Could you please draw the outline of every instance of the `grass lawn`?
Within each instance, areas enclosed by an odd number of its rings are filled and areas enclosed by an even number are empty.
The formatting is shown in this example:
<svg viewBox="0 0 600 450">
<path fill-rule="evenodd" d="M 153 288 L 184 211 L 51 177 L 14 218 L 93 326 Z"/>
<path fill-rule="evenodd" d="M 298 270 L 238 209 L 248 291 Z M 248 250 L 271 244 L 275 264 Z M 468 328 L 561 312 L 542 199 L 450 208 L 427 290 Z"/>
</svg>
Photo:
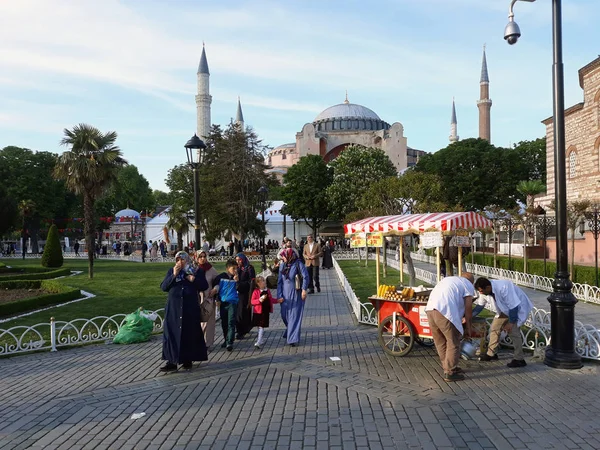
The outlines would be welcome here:
<svg viewBox="0 0 600 450">
<path fill-rule="evenodd" d="M 78 318 L 92 318 L 98 316 L 108 316 L 121 313 L 129 313 L 141 306 L 145 309 L 152 310 L 164 308 L 167 294 L 161 291 L 160 285 L 168 269 L 173 266 L 173 263 L 142 263 L 107 260 L 96 260 L 94 266 L 94 278 L 90 280 L 87 274 L 87 260 L 65 260 L 64 267 L 74 270 L 80 270 L 85 273 L 57 280 L 66 285 L 83 290 L 96 295 L 97 297 L 60 307 L 56 307 L 25 317 L 0 324 L 0 328 L 7 328 L 19 325 L 30 325 L 49 322 L 51 316 L 60 321 L 68 321 Z M 13 267 L 40 267 L 41 259 L 28 260 L 4 259 L 0 262 Z M 224 271 L 224 263 L 215 263 L 215 267 L 218 272 Z"/>
<path fill-rule="evenodd" d="M 374 261 L 369 261 L 368 267 L 365 267 L 365 261 L 349 260 L 338 260 L 338 263 L 359 299 L 364 303 L 369 304 L 368 297 L 376 295 L 377 291 L 376 278 L 376 266 Z M 396 285 L 400 284 L 399 271 L 388 266 L 387 269 L 387 277 L 383 277 L 382 264 L 380 264 L 380 283 L 388 285 Z M 407 284 L 411 278 L 405 272 L 403 281 Z M 425 286 L 430 286 L 426 283 L 417 279 L 417 285 L 423 284 Z"/>
</svg>

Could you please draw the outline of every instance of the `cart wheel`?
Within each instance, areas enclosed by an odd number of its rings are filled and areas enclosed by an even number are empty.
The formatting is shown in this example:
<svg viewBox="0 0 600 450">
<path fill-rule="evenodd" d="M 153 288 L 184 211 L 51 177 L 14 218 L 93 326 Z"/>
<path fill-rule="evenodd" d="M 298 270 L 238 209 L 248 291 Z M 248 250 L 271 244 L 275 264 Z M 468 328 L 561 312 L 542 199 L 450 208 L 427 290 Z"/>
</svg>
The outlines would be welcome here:
<svg viewBox="0 0 600 450">
<path fill-rule="evenodd" d="M 409 353 L 414 345 L 415 335 L 410 322 L 399 314 L 396 317 L 395 333 L 394 335 L 393 315 L 389 316 L 382 320 L 378 328 L 378 341 L 385 352 L 393 356 L 403 356 Z"/>
<path fill-rule="evenodd" d="M 434 347 L 434 342 L 432 338 L 417 338 L 416 340 L 418 344 L 422 345 L 421 346 L 429 348 Z"/>
</svg>

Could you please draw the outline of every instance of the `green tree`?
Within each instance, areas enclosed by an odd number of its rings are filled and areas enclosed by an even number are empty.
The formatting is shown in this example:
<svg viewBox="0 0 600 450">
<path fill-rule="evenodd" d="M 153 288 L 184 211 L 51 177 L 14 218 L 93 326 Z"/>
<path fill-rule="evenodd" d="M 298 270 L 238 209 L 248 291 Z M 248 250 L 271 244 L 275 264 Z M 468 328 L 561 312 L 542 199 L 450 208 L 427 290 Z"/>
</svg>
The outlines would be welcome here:
<svg viewBox="0 0 600 450">
<path fill-rule="evenodd" d="M 284 177 L 284 185 L 282 189 L 282 197 L 286 204 L 286 210 L 288 214 L 305 221 L 312 230 L 312 234 L 316 237 L 319 226 L 329 217 L 329 211 L 326 190 L 333 180 L 333 172 L 319 155 L 309 155 L 303 157 L 294 165 L 290 167 Z"/>
<path fill-rule="evenodd" d="M 17 203 L 14 198 L 9 196 L 7 190 L 4 185 L 0 185 L 0 236 L 4 235 L 8 231 L 14 228 L 17 224 L 17 216 L 18 214 Z"/>
<path fill-rule="evenodd" d="M 78 124 L 72 130 L 64 129 L 65 137 L 61 140 L 61 144 L 70 147 L 69 151 L 64 152 L 58 159 L 54 172 L 55 177 L 65 181 L 67 188 L 83 197 L 84 221 L 84 228 L 89 265 L 89 277 L 93 279 L 93 271 L 95 240 L 94 226 L 95 202 L 117 178 L 118 169 L 128 164 L 122 157 L 121 150 L 115 144 L 117 137 L 117 133 L 113 131 L 104 133 L 89 124 Z"/>
<path fill-rule="evenodd" d="M 47 235 L 46 243 L 41 260 L 41 265 L 44 267 L 55 268 L 63 266 L 63 255 L 59 237 L 58 230 L 55 224 L 52 224 Z"/>
<path fill-rule="evenodd" d="M 157 206 L 167 206 L 172 204 L 173 200 L 170 194 L 159 190 L 154 190 L 152 194 L 154 199 L 153 203 Z"/>
<path fill-rule="evenodd" d="M 169 213 L 169 219 L 166 225 L 168 229 L 177 232 L 177 247 L 178 251 L 182 251 L 184 247 L 183 237 L 190 229 L 190 222 L 188 217 L 186 211 L 182 209 L 177 205 L 173 205 Z M 196 245 L 200 245 L 200 243 L 196 243 Z"/>
<path fill-rule="evenodd" d="M 546 182 L 546 172 L 547 168 L 546 153 L 546 138 L 544 137 L 530 141 L 522 141 L 514 145 L 514 150 L 515 156 L 519 162 L 517 167 L 519 171 L 519 176 L 521 180 L 540 180 L 544 185 Z"/>
<path fill-rule="evenodd" d="M 369 184 L 384 178 L 397 175 L 394 165 L 383 150 L 357 145 L 352 145 L 345 149 L 331 164 L 333 171 L 333 179 L 331 184 L 327 189 L 327 196 L 329 201 L 331 216 L 336 219 L 343 219 L 350 213 L 358 209 L 357 203 L 368 188 Z"/>
</svg>

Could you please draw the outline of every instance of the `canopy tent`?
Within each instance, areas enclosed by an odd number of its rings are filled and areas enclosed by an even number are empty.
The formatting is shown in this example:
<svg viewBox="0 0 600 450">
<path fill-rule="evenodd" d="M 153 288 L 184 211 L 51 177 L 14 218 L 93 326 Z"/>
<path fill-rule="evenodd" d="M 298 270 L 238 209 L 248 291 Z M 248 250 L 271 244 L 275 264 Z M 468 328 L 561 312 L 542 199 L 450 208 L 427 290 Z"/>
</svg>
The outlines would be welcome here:
<svg viewBox="0 0 600 450">
<path fill-rule="evenodd" d="M 465 230 L 488 229 L 492 229 L 492 222 L 481 214 L 474 212 L 457 212 L 447 213 L 408 214 L 402 215 L 373 217 L 364 219 L 345 225 L 344 229 L 347 236 L 359 232 L 381 232 L 392 235 L 400 235 L 414 233 L 421 233 L 425 231 L 440 231 L 447 234 L 457 230 Z"/>
</svg>

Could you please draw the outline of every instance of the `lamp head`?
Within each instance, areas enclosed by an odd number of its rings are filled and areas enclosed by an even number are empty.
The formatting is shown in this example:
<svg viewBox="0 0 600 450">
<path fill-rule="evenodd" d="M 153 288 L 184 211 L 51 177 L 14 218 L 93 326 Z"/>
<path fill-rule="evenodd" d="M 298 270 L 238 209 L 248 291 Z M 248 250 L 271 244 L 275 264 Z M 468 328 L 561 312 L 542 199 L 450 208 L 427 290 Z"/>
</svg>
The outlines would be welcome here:
<svg viewBox="0 0 600 450">
<path fill-rule="evenodd" d="M 521 34 L 519 27 L 516 22 L 513 22 L 512 17 L 506 26 L 504 34 L 504 38 L 510 46 L 516 44 Z"/>
</svg>

